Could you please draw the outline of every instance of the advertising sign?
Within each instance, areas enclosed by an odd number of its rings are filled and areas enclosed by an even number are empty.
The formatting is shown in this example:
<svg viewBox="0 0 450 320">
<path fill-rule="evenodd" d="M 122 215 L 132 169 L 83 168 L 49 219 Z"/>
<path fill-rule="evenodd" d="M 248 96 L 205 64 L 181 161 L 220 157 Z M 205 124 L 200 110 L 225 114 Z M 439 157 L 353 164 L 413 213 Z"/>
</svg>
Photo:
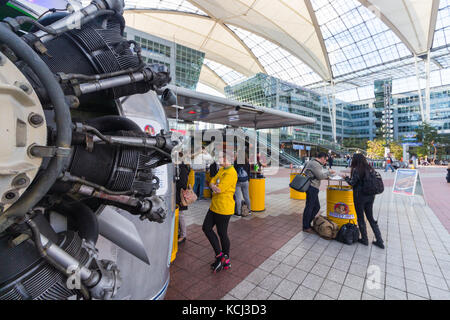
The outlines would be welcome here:
<svg viewBox="0 0 450 320">
<path fill-rule="evenodd" d="M 393 193 L 411 196 L 415 195 L 415 191 L 418 174 L 418 170 L 412 169 L 397 169 L 393 189 Z"/>
</svg>

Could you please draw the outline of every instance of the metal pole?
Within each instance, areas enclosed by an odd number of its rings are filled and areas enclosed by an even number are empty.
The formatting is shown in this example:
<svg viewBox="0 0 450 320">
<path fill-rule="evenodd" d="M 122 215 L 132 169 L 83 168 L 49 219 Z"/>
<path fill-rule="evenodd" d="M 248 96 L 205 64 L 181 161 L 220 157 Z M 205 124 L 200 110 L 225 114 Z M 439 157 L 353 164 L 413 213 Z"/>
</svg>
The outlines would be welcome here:
<svg viewBox="0 0 450 320">
<path fill-rule="evenodd" d="M 426 93 L 425 102 L 426 100 L 425 118 L 427 122 L 430 120 L 430 114 L 431 110 L 430 103 L 430 53 L 429 50 L 427 54 L 426 67 L 426 88 L 425 95 Z"/>
<path fill-rule="evenodd" d="M 423 104 L 421 90 L 420 80 L 418 67 L 417 56 L 415 55 L 414 54 L 415 64 L 416 77 L 418 88 L 418 93 L 419 97 L 420 109 L 422 120 L 423 121 L 425 121 L 424 107 Z"/>
</svg>

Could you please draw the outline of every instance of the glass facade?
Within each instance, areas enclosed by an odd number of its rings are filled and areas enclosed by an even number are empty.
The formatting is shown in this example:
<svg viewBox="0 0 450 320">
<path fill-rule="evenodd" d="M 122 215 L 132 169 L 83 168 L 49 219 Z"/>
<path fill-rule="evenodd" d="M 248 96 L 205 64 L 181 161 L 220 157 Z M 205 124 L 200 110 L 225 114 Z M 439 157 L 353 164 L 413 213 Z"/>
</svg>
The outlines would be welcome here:
<svg viewBox="0 0 450 320">
<path fill-rule="evenodd" d="M 149 64 L 161 64 L 166 66 L 170 71 L 172 79 L 172 83 L 179 86 L 195 90 L 199 79 L 200 73 L 204 60 L 204 53 L 160 38 L 128 27 L 126 27 L 125 36 L 128 40 L 134 40 L 141 46 L 143 61 Z"/>
<path fill-rule="evenodd" d="M 199 79 L 202 66 L 205 55 L 204 53 L 178 44 L 176 44 L 176 80 L 175 85 L 195 90 Z"/>
<path fill-rule="evenodd" d="M 228 98 L 256 105 L 274 108 L 284 111 L 317 119 L 315 124 L 291 128 L 284 128 L 280 130 L 280 140 L 298 140 L 308 142 L 332 142 L 332 128 L 330 111 L 332 102 L 329 96 L 298 86 L 264 74 L 258 74 L 242 82 L 225 88 L 225 93 Z M 417 92 L 411 92 L 399 94 L 386 94 L 386 83 L 388 91 L 392 80 L 381 80 L 374 83 L 374 92 L 375 98 L 365 100 L 355 104 L 336 100 L 336 140 L 341 143 L 344 139 L 363 140 L 374 139 L 378 134 L 382 135 L 381 129 L 385 121 L 385 105 L 388 101 L 391 112 L 389 117 L 393 140 L 401 140 L 402 136 L 413 132 L 421 122 L 421 116 Z M 442 133 L 450 135 L 450 89 L 446 87 L 432 88 L 430 96 L 431 100 L 431 124 L 437 128 Z"/>
</svg>

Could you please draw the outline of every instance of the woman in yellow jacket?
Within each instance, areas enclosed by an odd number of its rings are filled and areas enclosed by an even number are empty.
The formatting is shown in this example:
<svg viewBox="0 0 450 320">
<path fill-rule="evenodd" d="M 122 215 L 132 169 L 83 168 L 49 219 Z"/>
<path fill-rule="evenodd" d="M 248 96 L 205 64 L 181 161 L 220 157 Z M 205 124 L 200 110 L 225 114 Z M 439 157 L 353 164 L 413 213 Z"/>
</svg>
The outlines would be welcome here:
<svg viewBox="0 0 450 320">
<path fill-rule="evenodd" d="M 210 187 L 213 193 L 210 208 L 205 217 L 203 224 L 202 229 L 214 249 L 216 260 L 211 265 L 213 271 L 217 272 L 223 269 L 227 269 L 231 266 L 229 258 L 230 242 L 227 232 L 229 221 L 234 212 L 235 206 L 234 196 L 237 180 L 237 173 L 229 157 L 225 155 L 222 158 L 221 167 L 216 175 L 210 180 Z M 215 224 L 220 240 L 220 244 L 218 238 L 213 229 Z"/>
</svg>

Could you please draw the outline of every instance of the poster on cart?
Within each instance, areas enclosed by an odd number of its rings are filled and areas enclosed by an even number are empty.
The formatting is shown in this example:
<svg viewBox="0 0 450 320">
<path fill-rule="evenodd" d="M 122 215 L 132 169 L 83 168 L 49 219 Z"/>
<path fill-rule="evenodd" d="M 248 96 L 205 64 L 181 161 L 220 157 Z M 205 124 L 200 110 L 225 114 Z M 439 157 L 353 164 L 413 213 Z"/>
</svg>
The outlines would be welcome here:
<svg viewBox="0 0 450 320">
<path fill-rule="evenodd" d="M 410 196 L 415 196 L 416 185 L 418 177 L 418 170 L 414 169 L 397 169 L 393 189 L 393 193 L 405 195 Z"/>
</svg>

